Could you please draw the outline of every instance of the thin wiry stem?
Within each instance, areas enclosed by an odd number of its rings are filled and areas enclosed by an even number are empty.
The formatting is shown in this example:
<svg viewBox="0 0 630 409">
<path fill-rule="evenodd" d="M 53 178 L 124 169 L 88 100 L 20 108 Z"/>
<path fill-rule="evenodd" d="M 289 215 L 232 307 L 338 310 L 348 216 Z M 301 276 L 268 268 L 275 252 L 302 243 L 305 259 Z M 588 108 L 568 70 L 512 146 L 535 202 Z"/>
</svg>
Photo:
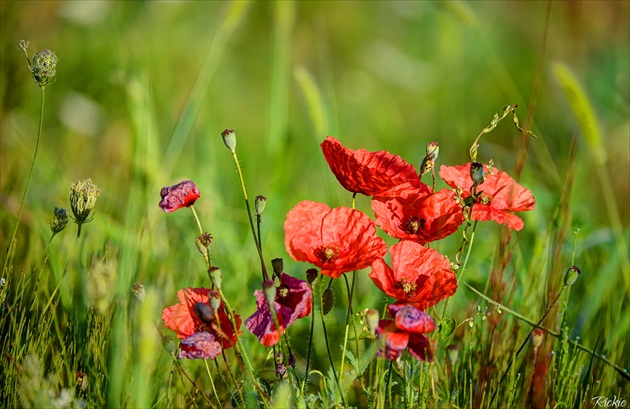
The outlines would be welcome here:
<svg viewBox="0 0 630 409">
<path fill-rule="evenodd" d="M 40 113 L 37 138 L 35 149 L 25 187 L 21 201 L 18 213 L 16 224 L 10 240 L 5 259 L 3 269 L 3 276 L 6 271 L 8 261 L 13 250 L 14 243 L 18 228 L 20 224 L 22 213 L 30 182 L 32 176 L 42 134 L 44 113 L 45 91 L 45 87 L 40 87 L 41 92 L 40 97 Z"/>
</svg>

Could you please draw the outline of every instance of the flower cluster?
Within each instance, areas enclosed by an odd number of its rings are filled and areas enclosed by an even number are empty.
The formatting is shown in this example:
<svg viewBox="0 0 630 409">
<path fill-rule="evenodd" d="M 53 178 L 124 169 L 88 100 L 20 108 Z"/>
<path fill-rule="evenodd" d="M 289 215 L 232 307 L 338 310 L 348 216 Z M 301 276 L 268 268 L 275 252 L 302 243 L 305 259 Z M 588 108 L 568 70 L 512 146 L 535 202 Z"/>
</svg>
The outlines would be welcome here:
<svg viewBox="0 0 630 409">
<path fill-rule="evenodd" d="M 294 260 L 309 262 L 320 268 L 322 274 L 336 278 L 347 272 L 372 267 L 369 276 L 378 288 L 397 302 L 388 308 L 394 320 L 381 320 L 377 332 L 386 339 L 385 357 L 396 360 L 406 348 L 415 359 L 430 360 L 433 354 L 432 345 L 423 334 L 433 331 L 435 327 L 432 319 L 423 311 L 455 293 L 457 288 L 457 279 L 447 258 L 425 245 L 452 235 L 467 220 L 493 220 L 516 230 L 523 228 L 523 221 L 512 213 L 534 209 L 535 201 L 530 191 L 519 185 L 504 172 L 494 171 L 490 173 L 487 166 L 471 169 L 471 164 L 449 167 L 443 165 L 438 173 L 452 189 L 437 190 L 421 181 L 422 174 L 433 173 L 440 146 L 435 142 L 429 142 L 419 173 L 399 156 L 383 151 L 352 150 L 345 147 L 337 139 L 328 136 L 321 145 L 324 156 L 336 178 L 344 188 L 353 193 L 372 196 L 371 204 L 375 220 L 359 210 L 342 207 L 331 209 L 325 204 L 306 201 L 298 203 L 287 215 L 285 226 L 285 243 L 287 251 Z M 385 242 L 376 234 L 376 226 L 400 242 L 390 247 L 391 267 L 384 259 L 387 250 Z"/>
</svg>

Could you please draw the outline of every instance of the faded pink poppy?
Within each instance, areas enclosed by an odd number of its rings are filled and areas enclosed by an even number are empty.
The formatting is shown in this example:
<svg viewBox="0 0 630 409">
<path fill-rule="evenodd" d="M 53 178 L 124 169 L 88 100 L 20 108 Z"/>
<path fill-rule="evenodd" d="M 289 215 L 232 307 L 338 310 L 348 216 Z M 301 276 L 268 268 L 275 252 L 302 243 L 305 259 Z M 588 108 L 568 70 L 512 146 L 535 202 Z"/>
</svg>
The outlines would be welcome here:
<svg viewBox="0 0 630 409">
<path fill-rule="evenodd" d="M 385 337 L 385 350 L 378 351 L 388 359 L 393 360 L 397 360 L 405 349 L 417 360 L 432 361 L 435 345 L 424 334 L 434 331 L 435 327 L 433 319 L 427 314 L 410 305 L 390 305 L 388 309 L 394 320 L 385 319 L 380 321 L 377 331 L 379 335 Z"/>
<path fill-rule="evenodd" d="M 169 213 L 184 207 L 189 207 L 193 205 L 200 196 L 200 192 L 198 188 L 192 180 L 185 180 L 175 185 L 162 188 L 160 193 L 161 199 L 159 206 L 164 212 Z"/>
</svg>

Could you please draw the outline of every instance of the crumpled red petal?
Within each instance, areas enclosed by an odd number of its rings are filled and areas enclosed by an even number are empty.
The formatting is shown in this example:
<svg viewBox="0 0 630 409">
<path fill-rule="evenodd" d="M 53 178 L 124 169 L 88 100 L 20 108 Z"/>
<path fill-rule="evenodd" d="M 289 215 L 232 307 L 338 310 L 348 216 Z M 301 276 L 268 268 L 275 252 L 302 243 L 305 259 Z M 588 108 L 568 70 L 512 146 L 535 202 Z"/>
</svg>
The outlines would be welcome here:
<svg viewBox="0 0 630 409">
<path fill-rule="evenodd" d="M 407 181 L 416 187 L 420 187 L 421 182 L 413 166 L 405 161 L 399 155 L 394 155 L 386 151 L 371 152 L 363 149 L 353 150 L 346 148 L 335 137 L 329 136 L 321 143 L 322 151 L 333 173 L 342 186 L 351 192 L 372 196 L 388 190 Z"/>
<path fill-rule="evenodd" d="M 183 207 L 188 207 L 194 204 L 200 196 L 200 192 L 198 188 L 192 180 L 185 180 L 175 185 L 162 188 L 160 193 L 161 199 L 159 206 L 164 212 L 168 213 L 173 212 Z"/>
</svg>

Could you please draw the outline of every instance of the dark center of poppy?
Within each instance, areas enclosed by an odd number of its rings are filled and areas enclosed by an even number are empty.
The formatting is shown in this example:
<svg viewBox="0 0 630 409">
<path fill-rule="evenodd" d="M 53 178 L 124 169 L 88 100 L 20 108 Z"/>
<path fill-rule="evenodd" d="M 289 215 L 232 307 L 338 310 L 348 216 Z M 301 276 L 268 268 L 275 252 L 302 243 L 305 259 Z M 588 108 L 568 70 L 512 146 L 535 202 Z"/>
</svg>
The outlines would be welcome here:
<svg viewBox="0 0 630 409">
<path fill-rule="evenodd" d="M 277 286 L 276 298 L 285 298 L 288 296 L 289 296 L 290 291 L 289 290 L 286 286 L 279 286 L 278 288 Z"/>
<path fill-rule="evenodd" d="M 416 234 L 419 230 L 423 229 L 426 222 L 427 221 L 423 218 L 419 219 L 415 216 L 411 216 L 407 221 L 405 224 L 404 229 L 407 233 L 412 234 Z"/>
<path fill-rule="evenodd" d="M 316 256 L 320 259 L 325 263 L 336 260 L 339 256 L 339 251 L 337 247 L 333 245 L 329 245 L 318 248 L 316 251 Z"/>
<path fill-rule="evenodd" d="M 418 285 L 414 282 L 407 281 L 405 280 L 401 280 L 399 281 L 398 282 L 398 286 L 402 289 L 405 294 L 411 296 L 415 295 L 416 290 Z"/>
</svg>

